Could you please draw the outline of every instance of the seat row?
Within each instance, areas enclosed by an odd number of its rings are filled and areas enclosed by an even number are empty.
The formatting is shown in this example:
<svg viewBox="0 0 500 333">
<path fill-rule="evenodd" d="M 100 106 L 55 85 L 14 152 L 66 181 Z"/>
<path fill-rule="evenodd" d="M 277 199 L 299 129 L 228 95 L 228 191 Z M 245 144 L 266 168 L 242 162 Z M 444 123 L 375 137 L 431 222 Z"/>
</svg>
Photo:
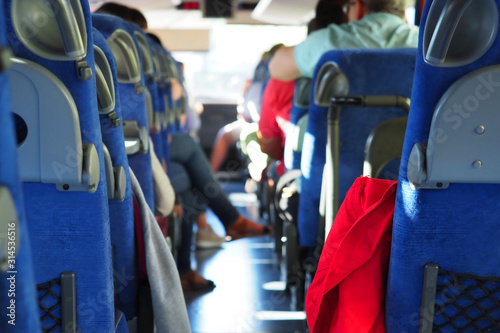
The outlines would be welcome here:
<svg viewBox="0 0 500 333">
<path fill-rule="evenodd" d="M 303 135 L 300 139 L 287 137 L 285 162 L 288 169 L 300 169 L 299 186 L 300 197 L 296 224 L 284 222 L 283 243 L 285 278 L 290 288 L 305 288 L 305 269 L 314 274 L 321 250 L 338 210 L 355 179 L 361 175 L 398 180 L 386 300 L 386 328 L 388 332 L 481 332 L 499 329 L 498 248 L 495 214 L 498 210 L 499 178 L 493 171 L 498 166 L 495 151 L 497 114 L 495 110 L 498 61 L 498 31 L 499 1 L 453 3 L 445 0 L 427 0 L 423 14 L 418 49 L 364 50 L 343 50 L 326 52 L 318 63 L 312 81 L 297 80 L 291 117 L 294 131 Z"/>
<path fill-rule="evenodd" d="M 167 132 L 178 127 L 182 104 L 171 99 L 171 79 L 177 77 L 181 82 L 179 67 L 168 51 L 154 41 L 137 26 L 114 16 L 90 13 L 87 1 L 63 1 L 51 4 L 45 2 L 8 0 L 2 2 L 0 36 L 2 44 L 1 104 L 2 146 L 1 154 L 2 214 L 0 240 L 2 260 L 0 290 L 0 305 L 12 319 L 0 322 L 0 332 L 109 332 L 152 331 L 154 325 L 145 309 L 152 307 L 137 300 L 151 297 L 143 287 L 148 285 L 147 276 L 141 275 L 141 221 L 134 206 L 137 202 L 137 193 L 133 193 L 131 183 L 131 169 L 137 178 L 149 208 L 155 212 L 150 136 L 154 143 L 155 153 L 165 165 L 168 160 Z M 178 245 L 176 240 L 172 240 L 173 250 Z"/>
</svg>

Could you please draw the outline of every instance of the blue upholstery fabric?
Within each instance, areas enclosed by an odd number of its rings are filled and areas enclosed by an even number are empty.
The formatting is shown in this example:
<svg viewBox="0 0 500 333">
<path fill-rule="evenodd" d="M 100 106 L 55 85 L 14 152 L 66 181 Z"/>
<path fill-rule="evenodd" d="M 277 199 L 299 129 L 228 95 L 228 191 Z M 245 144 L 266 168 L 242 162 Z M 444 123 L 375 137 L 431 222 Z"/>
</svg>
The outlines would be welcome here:
<svg viewBox="0 0 500 333">
<path fill-rule="evenodd" d="M 124 144 L 123 126 L 112 127 L 108 118 L 106 115 L 101 115 L 100 118 L 103 142 L 109 150 L 114 167 L 123 167 L 127 177 L 127 184 L 125 195 L 125 199 L 121 202 L 115 199 L 108 200 L 110 215 L 111 241 L 113 249 L 113 263 L 115 275 L 114 285 L 116 294 L 115 301 L 115 307 L 123 312 L 128 319 L 133 319 L 136 315 L 136 301 L 138 284 L 135 245 L 135 230 L 131 183 L 130 182 L 129 166 Z M 112 70 L 114 86 L 118 87 L 116 72 L 116 64 L 115 59 L 106 41 L 100 32 L 93 28 L 93 33 L 94 45 L 98 46 L 105 54 Z M 119 91 L 115 87 L 115 112 L 117 117 L 121 119 L 122 115 L 119 95 Z"/>
<path fill-rule="evenodd" d="M 173 101 L 172 93 L 170 85 L 165 85 L 164 89 L 168 99 L 167 112 L 172 115 L 173 122 L 170 122 L 168 129 L 169 133 L 176 133 L 180 131 L 180 125 L 179 118 L 177 112 L 178 109 L 181 108 L 181 100 Z M 168 59 L 173 59 L 170 52 L 166 48 L 161 48 L 160 52 L 162 52 Z M 180 83 L 183 81 L 181 81 L 182 75 L 180 78 L 181 71 L 179 65 L 176 63 L 177 72 L 178 76 L 174 78 Z M 171 73 L 174 74 L 176 73 Z"/>
<path fill-rule="evenodd" d="M 168 171 L 170 167 L 170 150 L 168 140 L 169 126 L 168 122 L 171 109 L 170 97 L 171 95 L 170 85 L 166 85 L 161 63 L 161 59 L 158 59 L 158 69 L 155 65 L 155 74 L 161 82 L 157 82 L 158 110 L 162 116 L 167 120 L 167 124 L 162 121 L 161 131 L 160 135 L 151 135 L 155 147 L 155 151 L 160 158 L 160 156 L 165 160 Z M 151 49 L 157 51 L 155 52 L 160 58 L 160 53 L 165 51 L 160 44 L 155 43 L 148 35 L 148 39 Z"/>
<path fill-rule="evenodd" d="M 468 273 L 485 277 L 500 277 L 500 268 L 498 261 L 500 232 L 497 215 L 500 208 L 500 184 L 451 184 L 447 190 L 411 190 L 407 177 L 407 169 L 410 152 L 415 143 L 427 143 L 432 116 L 438 101 L 446 90 L 461 77 L 477 68 L 497 64 L 500 57 L 500 40 L 498 36 L 487 53 L 471 64 L 453 68 L 437 68 L 424 63 L 422 51 L 422 25 L 417 59 L 411 108 L 407 128 L 399 177 L 399 184 L 396 202 L 387 297 L 387 310 L 386 314 L 387 332 L 417 332 L 421 299 L 423 270 L 426 263 L 433 262 L 438 264 L 442 269 L 459 273 Z M 427 0 L 421 22 L 426 22 L 428 10 L 432 2 Z M 497 324 L 499 319 L 497 310 Z M 500 2 L 496 1 L 498 7 Z"/>
<path fill-rule="evenodd" d="M 159 92 L 158 82 L 154 81 L 154 75 L 153 78 L 144 77 L 144 82 L 150 93 L 152 98 L 153 108 L 154 112 L 158 113 L 164 110 L 164 103 L 163 96 L 160 96 L 160 90 Z M 162 140 L 162 132 L 156 133 L 150 132 L 150 136 L 153 142 L 154 147 L 154 151 L 156 155 L 160 161 L 165 160 L 165 150 L 163 146 L 164 144 L 164 140 Z M 130 23 L 129 26 L 131 31 L 138 32 L 142 34 L 149 40 L 146 36 L 141 28 L 137 25 Z"/>
<path fill-rule="evenodd" d="M 18 273 L 0 273 L 0 305 L 2 316 L 0 323 L 0 331 L 8 333 L 13 332 L 41 332 L 40 321 L 38 314 L 38 309 L 30 240 L 24 207 L 23 196 L 17 169 L 16 138 L 10 110 L 10 102 L 8 76 L 4 73 L 0 73 L 0 185 L 8 188 L 13 198 L 17 210 L 18 220 L 15 237 L 19 242 L 16 250 L 14 266 L 9 269 Z M 6 47 L 6 32 L 4 24 L 0 25 L 0 46 Z M 15 289 L 12 295 L 11 280 L 7 280 L 11 275 L 15 275 Z M 0 21 L 4 23 L 3 0 L 0 4 Z M 14 305 L 14 317 L 9 317 L 11 309 Z M 16 301 L 12 307 L 11 300 Z"/>
<path fill-rule="evenodd" d="M 328 61 L 336 62 L 348 78 L 350 87 L 349 94 L 354 95 L 400 95 L 409 97 L 411 93 L 416 50 L 408 48 L 396 49 L 350 50 L 331 51 L 324 54 L 318 63 L 313 82 L 321 65 Z M 311 97 L 308 126 L 304 139 L 301 163 L 302 177 L 302 191 L 299 206 L 298 224 L 300 245 L 312 247 L 316 246 L 318 232 L 319 210 L 319 203 L 321 191 L 322 174 L 326 156 L 327 122 L 327 108 L 317 106 Z M 339 177 L 340 185 L 339 204 L 343 201 L 345 194 L 356 178 L 362 174 L 365 142 L 372 129 L 381 122 L 390 118 L 405 116 L 405 112 L 401 109 L 371 108 L 350 108 L 342 110 L 339 121 L 341 146 L 339 155 L 340 163 Z"/>
<path fill-rule="evenodd" d="M 169 122 L 167 126 L 167 133 L 173 133 L 178 132 L 178 125 L 175 120 L 175 108 L 177 105 L 173 100 L 171 86 L 169 83 L 164 85 L 162 89 L 163 93 L 167 97 L 166 102 L 165 108 L 168 115 Z M 168 57 L 170 56 L 170 53 L 164 48 L 160 46 L 158 50 L 159 52 Z M 168 72 L 168 69 L 163 69 Z"/>
<path fill-rule="evenodd" d="M 96 193 L 58 191 L 53 184 L 31 183 L 24 183 L 25 206 L 32 246 L 36 283 L 42 283 L 59 277 L 60 273 L 66 271 L 74 271 L 76 276 L 77 326 L 84 332 L 110 332 L 114 330 L 113 281 L 112 273 L 109 216 L 107 201 L 107 188 L 102 155 L 102 141 L 96 100 L 95 79 L 80 82 L 76 75 L 74 61 L 52 61 L 39 57 L 28 50 L 19 40 L 15 34 L 10 16 L 6 19 L 9 42 L 16 56 L 32 60 L 52 71 L 65 85 L 73 96 L 79 113 L 82 141 L 94 144 L 97 149 L 100 161 L 100 180 Z M 86 62 L 93 69 L 94 61 L 91 20 L 88 1 L 81 1 L 85 17 L 88 40 Z M 10 14 L 12 1 L 5 1 L 5 12 Z M 49 327 L 53 324 L 44 320 L 43 327 Z M 42 303 L 51 304 L 50 300 L 46 299 Z M 60 309 L 55 314 L 60 316 Z"/>
<path fill-rule="evenodd" d="M 288 170 L 296 169 L 300 169 L 301 162 L 301 158 L 302 154 L 301 151 L 294 151 L 285 148 L 285 154 L 286 154 L 284 158 L 285 166 Z M 302 107 L 298 106 L 293 102 L 290 115 L 290 122 L 292 126 L 296 126 L 301 118 L 308 113 L 308 107 Z"/>
<path fill-rule="evenodd" d="M 136 94 L 134 84 L 122 83 L 118 83 L 118 88 L 120 92 L 120 98 L 123 120 L 130 120 L 137 121 L 140 126 L 148 128 L 148 122 L 146 108 L 145 94 Z M 128 156 L 129 163 L 134 172 L 137 177 L 149 206 L 154 212 L 154 197 L 153 178 L 151 168 L 151 159 L 149 149 L 146 154 L 139 153 Z M 92 14 L 92 22 L 93 26 L 102 33 L 106 39 L 117 29 L 122 29 L 133 35 L 130 24 L 118 17 L 110 15 L 100 14 Z M 144 86 L 144 81 L 142 80 L 141 85 Z"/>
<path fill-rule="evenodd" d="M 165 161 L 167 165 L 167 170 L 170 163 L 170 157 L 168 139 L 168 124 L 162 122 L 161 131 L 160 133 L 151 135 L 155 147 L 155 151 L 159 159 Z M 156 111 L 160 113 L 162 118 L 168 119 L 167 112 L 167 106 L 165 102 L 166 90 L 167 88 L 165 82 L 156 82 L 156 89 L 157 103 L 158 103 Z M 163 48 L 148 37 L 148 41 L 152 50 L 156 50 L 156 54 L 158 54 L 158 57 L 162 49 Z M 155 77 L 160 78 L 160 81 L 163 81 L 163 75 L 161 71 L 161 67 L 156 67 L 155 65 L 154 69 L 155 73 Z M 154 90 L 154 87 L 150 88 Z"/>
</svg>

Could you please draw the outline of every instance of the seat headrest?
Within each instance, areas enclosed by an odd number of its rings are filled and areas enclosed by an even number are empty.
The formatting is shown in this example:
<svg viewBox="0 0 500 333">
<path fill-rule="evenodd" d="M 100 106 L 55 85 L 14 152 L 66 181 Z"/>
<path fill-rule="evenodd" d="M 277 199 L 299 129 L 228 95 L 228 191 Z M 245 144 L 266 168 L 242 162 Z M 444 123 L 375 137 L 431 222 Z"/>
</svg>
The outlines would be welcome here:
<svg viewBox="0 0 500 333">
<path fill-rule="evenodd" d="M 319 106 L 329 107 L 331 96 L 342 95 L 346 95 L 349 91 L 349 80 L 335 62 L 329 61 L 322 65 L 318 72 L 316 80 L 314 83 L 314 103 Z"/>
<path fill-rule="evenodd" d="M 141 52 L 142 60 L 142 67 L 144 75 L 145 75 L 151 78 L 154 76 L 154 70 L 152 56 L 152 52 L 148 41 L 145 34 L 139 31 L 134 31 L 134 36 L 136 39 L 139 46 L 139 51 Z"/>
<path fill-rule="evenodd" d="M 99 113 L 103 114 L 107 114 L 113 111 L 115 107 L 115 92 L 114 88 L 112 72 L 108 61 L 102 49 L 95 45 L 94 46 L 94 52 L 96 76 L 96 87 Z"/>
<path fill-rule="evenodd" d="M 160 57 L 160 63 L 163 75 L 163 80 L 164 78 L 165 82 L 169 82 L 172 79 L 177 77 L 170 66 L 169 60 L 167 54 L 163 51 L 159 53 Z"/>
<path fill-rule="evenodd" d="M 116 29 L 107 39 L 108 44 L 112 52 L 115 57 L 117 66 L 117 72 L 118 82 L 123 83 L 137 83 L 141 81 L 141 69 L 138 52 L 134 41 L 131 35 L 123 29 Z"/>
<path fill-rule="evenodd" d="M 87 43 L 87 38 L 85 18 L 81 4 L 79 0 L 54 0 L 50 1 L 26 0 L 13 0 L 11 14 L 13 26 L 21 42 L 31 51 L 40 57 L 52 60 L 78 60 L 86 57 Z"/>
<path fill-rule="evenodd" d="M 164 83 L 162 79 L 163 77 L 162 68 L 160 59 L 160 55 L 158 49 L 155 47 L 151 47 L 152 51 L 152 59 L 155 77 L 155 81 L 162 87 Z"/>
<path fill-rule="evenodd" d="M 430 65 L 442 67 L 453 67 L 466 65 L 478 59 L 488 51 L 496 38 L 499 18 L 497 5 L 494 0 L 483 0 L 479 1 L 469 0 L 434 0 L 430 7 L 423 35 L 423 48 L 424 60 Z"/>
<path fill-rule="evenodd" d="M 296 107 L 303 108 L 308 108 L 310 101 L 311 90 L 312 84 L 312 79 L 304 77 L 299 77 L 301 78 L 296 79 L 295 84 L 293 98 L 293 103 Z"/>
</svg>

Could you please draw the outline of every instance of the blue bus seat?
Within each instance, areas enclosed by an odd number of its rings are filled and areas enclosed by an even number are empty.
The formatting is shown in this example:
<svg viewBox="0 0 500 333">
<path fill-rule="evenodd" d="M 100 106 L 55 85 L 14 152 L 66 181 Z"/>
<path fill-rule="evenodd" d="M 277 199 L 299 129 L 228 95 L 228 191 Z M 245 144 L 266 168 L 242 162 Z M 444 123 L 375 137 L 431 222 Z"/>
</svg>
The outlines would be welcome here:
<svg viewBox="0 0 500 333">
<path fill-rule="evenodd" d="M 135 242 L 135 230 L 131 184 L 130 183 L 129 166 L 124 141 L 123 127 L 120 121 L 122 117 L 120 101 L 117 86 L 116 63 L 112 52 L 103 36 L 97 30 L 93 28 L 94 53 L 96 72 L 96 81 L 98 105 L 101 113 L 100 118 L 102 137 L 105 148 L 105 167 L 108 186 L 108 200 L 110 219 L 111 240 L 113 259 L 113 266 L 115 274 L 114 284 L 115 292 L 115 307 L 124 313 L 125 317 L 129 320 L 137 316 L 136 301 L 138 287 Z M 104 109 L 114 113 L 113 121 L 106 115 Z"/>
<path fill-rule="evenodd" d="M 404 135 L 406 130 L 407 117 L 400 117 L 387 120 L 379 124 L 369 135 L 366 142 L 363 169 L 363 175 L 382 179 L 397 180 L 404 139 Z"/>
<path fill-rule="evenodd" d="M 411 93 L 416 50 L 411 48 L 400 49 L 378 49 L 330 51 L 324 54 L 318 63 L 313 80 L 315 87 L 315 95 L 321 94 L 317 89 L 322 69 L 325 64 L 332 64 L 340 69 L 339 75 L 336 79 L 343 77 L 345 88 L 339 94 L 348 95 L 395 95 L 409 97 Z M 300 246 L 314 247 L 323 243 L 323 232 L 318 230 L 320 218 L 320 200 L 322 189 L 322 175 L 326 160 L 327 132 L 327 105 L 319 105 L 313 100 L 309 108 L 309 118 L 308 127 L 304 139 L 301 163 L 302 176 L 301 198 L 299 202 L 298 228 Z M 340 165 L 339 170 L 339 191 L 338 200 L 339 204 L 343 201 L 345 194 L 356 178 L 362 174 L 365 143 L 370 132 L 382 121 L 395 117 L 406 116 L 405 111 L 397 108 L 382 109 L 378 108 L 366 108 L 350 107 L 349 110 L 340 113 L 339 126 L 340 149 L 339 156 Z M 332 80 L 333 85 L 341 83 Z"/>
<path fill-rule="evenodd" d="M 171 83 L 166 80 L 167 75 L 163 66 L 160 53 L 161 46 L 148 37 L 153 62 L 154 74 L 154 79 L 156 84 L 159 121 L 159 131 L 155 135 L 151 135 L 155 146 L 155 151 L 157 151 L 157 155 L 161 157 L 160 161 L 168 168 L 170 163 L 170 150 L 168 142 L 169 122 L 169 101 L 167 91 Z"/>
<path fill-rule="evenodd" d="M 259 61 L 256 67 L 249 87 L 244 97 L 243 111 L 243 115 L 248 122 L 258 122 L 260 119 L 260 112 L 262 99 L 265 87 L 270 78 L 269 68 L 268 70 L 269 59 L 263 59 Z"/>
<path fill-rule="evenodd" d="M 312 90 L 312 79 L 303 77 L 296 79 L 293 98 L 293 102 L 290 115 L 290 128 L 286 134 L 284 158 L 285 166 L 287 170 L 300 169 L 301 154 L 304 135 L 307 128 L 308 116 L 307 114 Z"/>
<path fill-rule="evenodd" d="M 176 107 L 172 98 L 171 81 L 174 77 L 172 73 L 167 59 L 168 55 L 168 51 L 164 49 L 161 45 L 157 44 L 156 43 L 155 48 L 161 75 L 160 88 L 160 93 L 163 97 L 164 102 L 166 111 L 167 121 L 167 132 L 172 133 L 176 132 L 178 127 L 176 123 L 176 114 L 175 107 Z"/>
<path fill-rule="evenodd" d="M 10 72 L 13 84 L 13 109 L 23 120 L 28 131 L 24 143 L 19 147 L 20 171 L 24 183 L 25 205 L 35 264 L 35 279 L 39 287 L 39 305 L 47 310 L 39 310 L 43 328 L 48 329 L 59 324 L 57 317 L 70 318 L 62 324 L 69 330 L 114 332 L 113 282 L 106 180 L 104 174 L 102 139 L 100 131 L 95 89 L 91 17 L 87 1 L 63 1 L 52 4 L 44 2 L 12 0 L 5 3 L 5 11 L 11 14 L 7 19 L 9 42 L 16 56 L 25 60 L 18 60 Z M 54 307 L 58 300 L 51 296 L 59 297 L 63 294 L 63 307 Z M 45 24 L 41 25 L 34 19 L 43 19 Z M 67 291 L 76 297 L 67 297 Z"/>
<path fill-rule="evenodd" d="M 183 95 L 179 100 L 173 102 L 171 91 L 171 85 L 168 81 L 166 88 L 167 88 L 167 98 L 169 99 L 168 106 L 170 107 L 169 111 L 171 128 L 171 133 L 180 132 L 181 130 L 181 116 L 185 111 L 186 96 Z M 182 86 L 184 83 L 183 75 L 179 65 L 176 61 L 171 55 L 169 51 L 163 48 L 160 51 L 160 57 L 161 65 L 166 73 L 165 80 L 176 79 Z"/>
<path fill-rule="evenodd" d="M 310 100 L 311 90 L 311 79 L 303 77 L 295 80 L 295 84 L 292 105 L 290 113 L 290 126 L 286 133 L 284 152 L 285 173 L 276 180 L 276 185 L 272 194 L 274 198 L 270 199 L 270 203 L 269 215 L 274 225 L 275 249 L 282 254 L 285 259 L 282 263 L 282 275 L 288 280 L 290 267 L 297 261 L 294 255 L 296 251 L 297 234 L 296 229 L 296 207 L 287 206 L 288 210 L 283 210 L 284 207 L 280 207 L 280 203 L 285 197 L 290 198 L 300 192 L 299 185 L 300 181 L 296 181 L 301 178 L 300 167 L 300 159 L 301 155 L 303 138 L 307 124 L 307 112 Z M 295 190 L 290 192 L 292 182 Z"/>
<path fill-rule="evenodd" d="M 500 328 L 499 285 L 500 269 L 498 256 L 500 252 L 498 220 L 497 215 L 500 208 L 500 179 L 498 175 L 497 132 L 499 95 L 497 91 L 499 83 L 498 61 L 500 57 L 500 39 L 498 35 L 499 1 L 456 1 L 428 0 L 423 11 L 412 101 L 403 149 L 395 209 L 387 295 L 386 316 L 387 332 L 497 332 Z"/>
<path fill-rule="evenodd" d="M 34 275 L 31 248 L 23 199 L 22 188 L 18 172 L 17 152 L 16 151 L 17 143 L 11 111 L 9 82 L 6 71 L 10 66 L 11 51 L 7 46 L 5 25 L 1 23 L 0 28 L 1 62 L 0 83 L 0 204 L 2 213 L 0 219 L 0 305 L 5 315 L 0 324 L 0 331 L 8 333 L 19 332 L 41 332 L 40 318 L 38 314 L 38 305 Z M 0 4 L 0 16 L 4 23 L 3 0 Z"/>
<path fill-rule="evenodd" d="M 31 234 L 36 236 L 32 242 L 35 253 L 35 274 L 38 285 L 57 279 L 62 272 L 71 271 L 77 276 L 79 284 L 75 286 L 78 298 L 83 301 L 100 292 L 113 304 L 112 272 L 110 259 L 109 228 L 109 221 L 107 201 L 107 184 L 102 179 L 99 157 L 94 144 L 82 143 L 80 116 L 71 95 L 61 82 L 46 69 L 32 62 L 24 60 L 14 60 L 14 64 L 9 71 L 12 87 L 13 112 L 19 117 L 18 128 L 27 133 L 18 150 L 20 159 L 20 172 L 24 185 L 26 210 Z M 76 325 L 80 327 L 106 326 L 112 323 L 114 313 L 102 312 L 101 318 L 94 322 L 90 319 L 90 314 L 77 312 Z M 45 297 L 46 291 L 39 290 L 43 296 L 39 304 L 49 310 L 55 301 Z M 44 329 L 48 329 L 55 324 L 47 313 L 42 313 Z M 50 140 L 55 126 L 58 130 L 57 141 Z M 89 211 L 99 214 L 94 220 L 87 217 Z M 46 221 L 50 219 L 52 228 L 47 229 Z M 51 313 L 59 317 L 61 308 Z M 88 249 L 89 244 L 93 244 L 92 251 Z M 102 265 L 96 270 L 96 262 Z M 51 290 L 57 295 L 57 290 Z"/>
<path fill-rule="evenodd" d="M 118 17 L 104 14 L 92 14 L 92 25 L 105 37 L 116 59 L 117 67 L 118 86 L 122 113 L 122 119 L 126 142 L 129 165 L 135 172 L 150 208 L 154 211 L 154 193 L 149 144 L 149 125 L 144 81 L 142 71 L 141 55 L 134 39 L 131 24 Z"/>
<path fill-rule="evenodd" d="M 131 23 L 130 28 L 133 32 L 133 36 L 137 43 L 139 52 L 141 56 L 145 87 L 147 106 L 147 110 L 149 126 L 149 133 L 153 142 L 155 154 L 162 163 L 166 163 L 165 150 L 163 146 L 165 141 L 166 140 L 162 140 L 162 123 L 163 117 L 161 113 L 164 103 L 159 91 L 155 63 L 153 59 L 153 52 L 148 38 L 139 26 Z"/>
</svg>

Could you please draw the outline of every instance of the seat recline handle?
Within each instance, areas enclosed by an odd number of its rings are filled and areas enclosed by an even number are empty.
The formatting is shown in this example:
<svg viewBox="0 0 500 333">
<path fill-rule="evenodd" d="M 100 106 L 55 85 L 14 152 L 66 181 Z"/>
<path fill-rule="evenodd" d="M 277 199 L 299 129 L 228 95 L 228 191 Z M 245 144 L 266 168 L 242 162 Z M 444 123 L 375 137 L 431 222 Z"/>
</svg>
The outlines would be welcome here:
<svg viewBox="0 0 500 333">
<path fill-rule="evenodd" d="M 425 58 L 429 63 L 443 63 L 455 31 L 463 14 L 469 5 L 474 0 L 448 0 L 443 11 L 441 13 L 430 42 Z"/>
<path fill-rule="evenodd" d="M 72 58 L 76 58 L 76 59 L 85 57 L 86 53 L 85 44 L 82 39 L 82 35 L 71 5 L 68 0 L 48 0 L 52 8 L 57 8 L 54 11 L 55 16 L 63 42 L 66 55 Z"/>
</svg>

